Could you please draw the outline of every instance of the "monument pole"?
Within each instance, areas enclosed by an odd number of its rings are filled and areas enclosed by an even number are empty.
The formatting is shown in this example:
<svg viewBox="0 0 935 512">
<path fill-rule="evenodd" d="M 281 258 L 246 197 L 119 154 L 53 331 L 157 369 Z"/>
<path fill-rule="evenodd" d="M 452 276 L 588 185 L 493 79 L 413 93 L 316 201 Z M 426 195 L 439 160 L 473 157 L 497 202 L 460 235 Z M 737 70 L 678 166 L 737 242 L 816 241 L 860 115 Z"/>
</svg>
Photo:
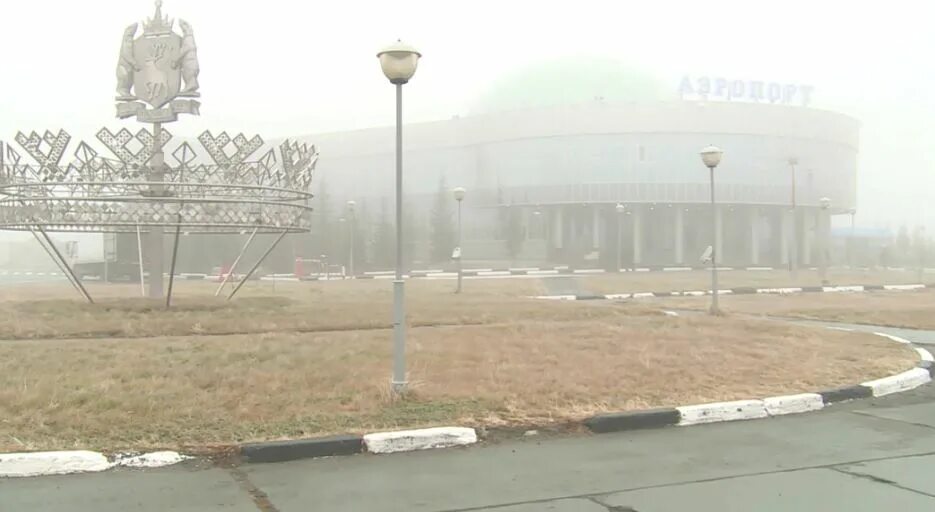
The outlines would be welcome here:
<svg viewBox="0 0 935 512">
<path fill-rule="evenodd" d="M 165 198 L 173 193 L 167 187 L 163 147 L 170 136 L 162 124 L 176 121 L 181 113 L 199 115 L 200 103 L 192 99 L 200 96 L 198 78 L 200 70 L 192 28 L 186 21 L 179 20 L 181 35 L 174 31 L 175 21 L 162 14 L 162 0 L 155 0 L 155 15 L 144 22 L 142 34 L 136 37 L 139 24 L 130 25 L 124 33 L 117 69 L 117 117 L 123 119 L 135 116 L 139 122 L 153 125 L 150 157 L 145 178 L 150 184 L 144 194 L 151 197 Z M 152 225 L 147 227 L 148 297 L 158 299 L 164 297 L 164 219 L 153 219 Z"/>
<path fill-rule="evenodd" d="M 164 294 L 164 284 L 163 280 L 164 268 L 164 229 L 160 226 L 155 226 L 150 228 L 148 239 L 149 264 L 149 285 L 148 298 L 161 299 Z M 150 170 L 148 178 L 151 183 L 150 192 L 154 197 L 162 197 L 165 193 L 165 186 L 160 184 L 165 180 L 163 145 L 161 141 L 162 133 L 162 122 L 154 122 L 153 127 L 153 144 L 152 155 L 150 159 Z"/>
</svg>

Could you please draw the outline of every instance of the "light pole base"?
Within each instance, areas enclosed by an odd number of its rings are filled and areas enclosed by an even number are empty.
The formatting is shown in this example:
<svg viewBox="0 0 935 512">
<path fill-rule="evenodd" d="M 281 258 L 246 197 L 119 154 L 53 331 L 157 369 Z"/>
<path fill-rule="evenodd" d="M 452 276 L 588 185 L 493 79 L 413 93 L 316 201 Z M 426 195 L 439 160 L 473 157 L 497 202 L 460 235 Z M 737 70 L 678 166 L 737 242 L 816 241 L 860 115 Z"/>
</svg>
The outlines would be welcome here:
<svg viewBox="0 0 935 512">
<path fill-rule="evenodd" d="M 391 389 L 394 395 L 403 395 L 407 393 L 408 387 L 408 381 L 399 382 L 395 381 L 391 381 Z"/>
<path fill-rule="evenodd" d="M 404 296 L 404 280 L 398 279 L 393 282 L 394 301 L 393 316 L 393 370 L 391 383 L 394 393 L 399 394 L 403 393 L 407 387 L 406 372 L 406 334 Z"/>
</svg>

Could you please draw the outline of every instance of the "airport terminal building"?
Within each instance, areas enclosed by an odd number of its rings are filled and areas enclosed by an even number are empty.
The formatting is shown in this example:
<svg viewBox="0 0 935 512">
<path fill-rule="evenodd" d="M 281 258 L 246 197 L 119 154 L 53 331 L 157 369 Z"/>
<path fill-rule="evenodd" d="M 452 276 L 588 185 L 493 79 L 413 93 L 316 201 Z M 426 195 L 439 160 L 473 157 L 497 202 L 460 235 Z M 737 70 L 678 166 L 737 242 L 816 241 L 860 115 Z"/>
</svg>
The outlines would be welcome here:
<svg viewBox="0 0 935 512">
<path fill-rule="evenodd" d="M 718 263 L 730 266 L 780 266 L 788 263 L 795 249 L 801 264 L 817 264 L 832 215 L 846 214 L 855 208 L 859 122 L 842 114 L 776 101 L 717 101 L 593 96 L 588 100 L 500 109 L 439 121 L 405 125 L 404 159 L 407 218 L 418 224 L 414 260 L 427 263 L 427 222 L 441 184 L 465 187 L 463 255 L 466 261 L 504 261 L 608 268 L 638 266 L 700 266 L 699 258 L 709 244 L 713 223 L 719 232 Z M 366 204 L 371 212 L 394 202 L 394 127 L 379 128 L 307 136 L 306 140 L 317 145 L 321 153 L 316 180 L 324 180 L 332 197 Z M 715 170 L 717 207 L 711 219 L 709 173 L 698 152 L 711 143 L 724 150 L 723 163 Z M 830 208 L 823 210 L 821 198 L 830 198 Z"/>
</svg>

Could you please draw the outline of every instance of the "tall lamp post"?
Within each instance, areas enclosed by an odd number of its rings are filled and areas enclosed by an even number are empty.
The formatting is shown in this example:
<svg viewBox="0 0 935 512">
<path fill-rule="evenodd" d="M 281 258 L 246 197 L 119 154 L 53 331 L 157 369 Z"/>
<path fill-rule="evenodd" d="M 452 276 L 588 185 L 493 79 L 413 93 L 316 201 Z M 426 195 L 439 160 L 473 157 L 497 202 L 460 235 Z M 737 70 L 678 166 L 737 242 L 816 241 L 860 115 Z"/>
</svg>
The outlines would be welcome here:
<svg viewBox="0 0 935 512">
<path fill-rule="evenodd" d="M 405 329 L 405 318 L 403 268 L 402 161 L 402 88 L 415 74 L 421 54 L 412 47 L 401 42 L 397 41 L 382 50 L 377 54 L 383 73 L 396 88 L 396 264 L 393 288 L 394 297 L 393 318 L 393 346 L 394 358 L 391 385 L 394 392 L 400 394 L 406 390 Z"/>
<path fill-rule="evenodd" d="M 717 235 L 717 218 L 715 192 L 715 169 L 720 163 L 723 153 L 721 149 L 713 145 L 702 148 L 701 155 L 704 165 L 709 168 L 710 174 L 710 182 L 712 227 L 711 237 L 712 241 L 711 252 L 711 261 L 712 271 L 711 275 L 712 283 L 712 301 L 710 312 L 713 316 L 720 313 L 717 268 L 717 248 L 718 244 Z"/>
<path fill-rule="evenodd" d="M 456 293 L 462 293 L 463 268 L 462 227 L 462 203 L 466 194 L 466 189 L 462 187 L 458 187 L 452 190 L 454 199 L 457 201 L 457 243 L 457 284 Z"/>
<path fill-rule="evenodd" d="M 797 281 L 798 273 L 798 240 L 797 217 L 796 184 L 796 167 L 799 161 L 795 158 L 791 158 L 787 161 L 790 167 L 791 185 L 791 208 L 790 212 L 791 218 L 790 240 L 789 251 L 789 264 L 791 277 L 793 282 Z"/>
<path fill-rule="evenodd" d="M 823 197 L 819 200 L 821 211 L 821 245 L 820 278 L 823 285 L 827 283 L 828 271 L 830 256 L 830 245 L 831 231 L 830 220 L 831 198 Z"/>
<path fill-rule="evenodd" d="M 847 256 L 848 264 L 852 269 L 856 266 L 854 246 L 855 246 L 855 224 L 856 208 L 852 208 L 847 211 L 851 218 L 850 231 L 847 247 Z"/>
<path fill-rule="evenodd" d="M 927 243 L 925 226 L 920 226 L 917 231 L 917 237 L 919 245 L 919 258 L 918 281 L 919 284 L 924 284 L 924 278 L 926 259 L 926 247 Z"/>
<path fill-rule="evenodd" d="M 356 233 L 357 229 L 356 220 L 356 201 L 350 200 L 346 202 L 349 220 L 348 224 L 349 236 L 349 258 L 348 273 L 352 280 L 355 276 L 354 264 L 355 266 L 355 253 L 354 255 Z"/>
<path fill-rule="evenodd" d="M 615 210 L 617 214 L 617 222 L 618 226 L 617 235 L 617 264 L 616 271 L 620 272 L 622 268 L 622 253 L 623 225 L 624 215 L 626 211 L 626 207 L 620 203 L 616 203 Z"/>
</svg>

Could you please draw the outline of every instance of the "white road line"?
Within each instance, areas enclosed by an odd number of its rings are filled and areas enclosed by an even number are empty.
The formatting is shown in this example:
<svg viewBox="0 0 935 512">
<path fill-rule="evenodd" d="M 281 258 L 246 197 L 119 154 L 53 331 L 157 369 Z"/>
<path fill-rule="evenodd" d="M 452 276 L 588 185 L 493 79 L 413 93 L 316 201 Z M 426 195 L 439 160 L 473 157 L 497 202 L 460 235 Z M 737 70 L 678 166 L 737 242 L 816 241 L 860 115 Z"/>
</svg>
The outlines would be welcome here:
<svg viewBox="0 0 935 512">
<path fill-rule="evenodd" d="M 874 334 L 879 336 L 884 337 L 896 342 L 903 344 L 911 344 L 910 341 L 903 338 L 892 335 L 885 333 L 878 332 L 874 332 Z"/>
</svg>

